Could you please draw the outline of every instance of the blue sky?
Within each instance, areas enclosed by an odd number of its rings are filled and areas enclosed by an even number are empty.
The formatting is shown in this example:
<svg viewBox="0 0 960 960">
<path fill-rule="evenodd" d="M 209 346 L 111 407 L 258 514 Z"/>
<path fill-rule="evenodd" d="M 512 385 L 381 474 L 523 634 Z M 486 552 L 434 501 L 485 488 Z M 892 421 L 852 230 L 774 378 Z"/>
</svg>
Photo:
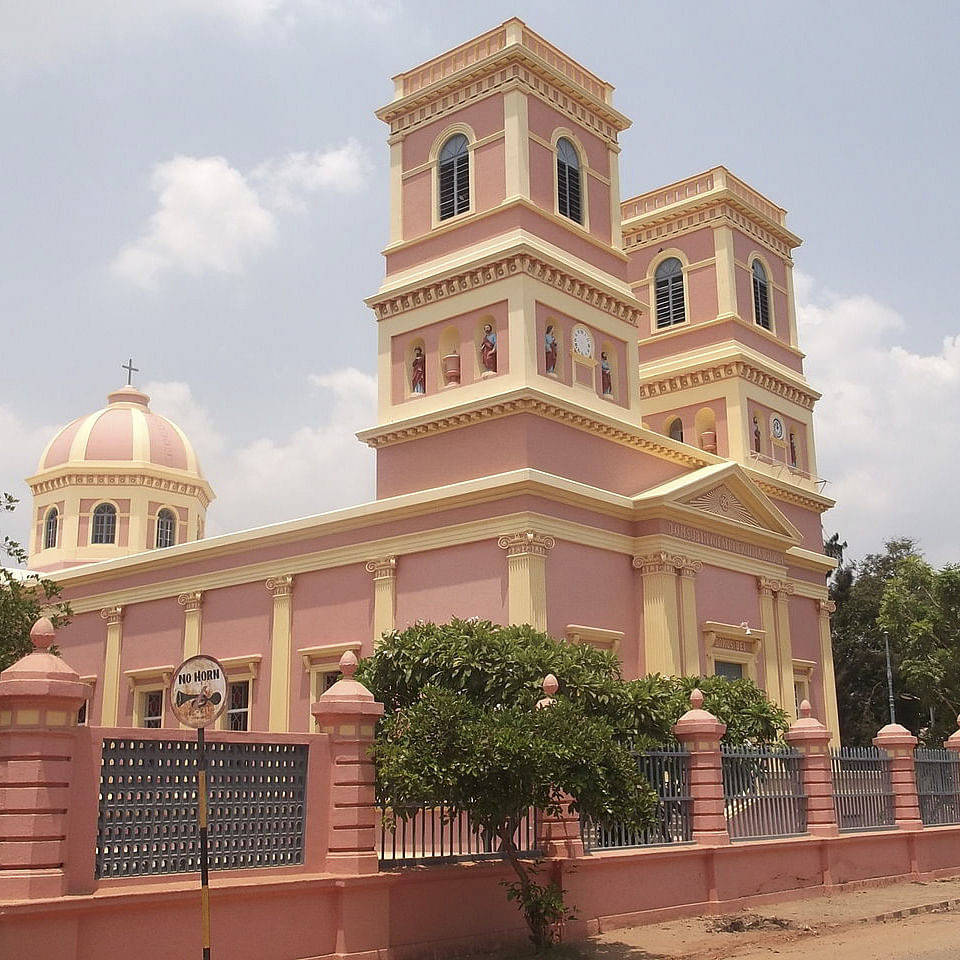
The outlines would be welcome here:
<svg viewBox="0 0 960 960">
<path fill-rule="evenodd" d="M 373 495 L 373 460 L 351 434 L 373 423 L 374 321 L 361 301 L 380 283 L 387 226 L 386 130 L 372 114 L 393 95 L 390 77 L 515 15 L 617 87 L 614 103 L 635 122 L 622 138 L 621 187 L 627 197 L 722 163 L 789 211 L 788 225 L 805 240 L 796 254 L 801 336 L 811 383 L 826 394 L 815 415 L 820 467 L 839 506 L 824 518 L 828 534 L 838 528 L 856 556 L 879 548 L 886 536 L 915 535 L 937 564 L 960 559 L 953 499 L 958 460 L 954 432 L 960 395 L 960 323 L 947 291 L 958 253 L 953 165 L 959 151 L 956 3 L 689 2 L 685 4 L 490 2 L 478 5 L 392 0 L 93 0 L 0 0 L 0 119 L 6 142 L 0 157 L 0 311 L 6 362 L 0 394 L 0 487 L 22 496 L 42 445 L 56 427 L 96 407 L 124 377 L 119 365 L 132 355 L 156 410 L 169 415 L 190 433 L 218 495 L 208 528 L 219 533 L 354 503 Z M 21 508 L 11 531 L 22 535 L 27 524 Z"/>
</svg>

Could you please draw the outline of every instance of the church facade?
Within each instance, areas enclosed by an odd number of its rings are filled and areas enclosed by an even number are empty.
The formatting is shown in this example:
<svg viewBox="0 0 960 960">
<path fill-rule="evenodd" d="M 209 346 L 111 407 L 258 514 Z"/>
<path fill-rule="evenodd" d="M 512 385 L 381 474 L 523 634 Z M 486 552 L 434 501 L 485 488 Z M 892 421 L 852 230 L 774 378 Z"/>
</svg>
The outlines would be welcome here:
<svg viewBox="0 0 960 960">
<path fill-rule="evenodd" d="M 838 735 L 825 573 L 834 565 L 822 552 L 821 513 L 830 507 L 817 475 L 812 413 L 818 395 L 804 378 L 792 286 L 792 252 L 801 241 L 786 228 L 786 212 L 722 167 L 625 200 L 620 198 L 618 136 L 631 122 L 613 106 L 613 88 L 515 19 L 395 78 L 394 98 L 377 113 L 388 129 L 391 205 L 385 279 L 369 304 L 378 327 L 378 418 L 359 438 L 377 450 L 377 497 L 371 504 L 204 540 L 203 517 L 213 495 L 186 438 L 132 387 L 112 393 L 107 407 L 64 428 L 45 450 L 35 477 L 31 567 L 54 572 L 76 615 L 57 640 L 91 688 L 86 718 L 104 726 L 173 726 L 165 694 L 175 665 L 201 650 L 222 660 L 230 680 L 227 728 L 299 732 L 310 728 L 310 705 L 334 678 L 344 650 L 368 655 L 382 633 L 414 622 L 476 616 L 502 623 L 529 623 L 556 636 L 615 650 L 627 678 L 650 673 L 750 676 L 793 715 L 803 697 Z"/>
</svg>

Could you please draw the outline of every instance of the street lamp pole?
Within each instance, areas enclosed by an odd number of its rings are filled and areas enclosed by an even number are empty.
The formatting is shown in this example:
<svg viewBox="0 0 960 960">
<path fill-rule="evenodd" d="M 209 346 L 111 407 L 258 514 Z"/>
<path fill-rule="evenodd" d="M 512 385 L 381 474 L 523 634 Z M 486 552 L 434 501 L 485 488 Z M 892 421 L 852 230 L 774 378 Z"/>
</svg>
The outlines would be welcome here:
<svg viewBox="0 0 960 960">
<path fill-rule="evenodd" d="M 894 694 L 893 687 L 891 658 L 890 653 L 888 632 L 884 630 L 885 655 L 890 719 L 891 724 L 896 724 Z"/>
</svg>

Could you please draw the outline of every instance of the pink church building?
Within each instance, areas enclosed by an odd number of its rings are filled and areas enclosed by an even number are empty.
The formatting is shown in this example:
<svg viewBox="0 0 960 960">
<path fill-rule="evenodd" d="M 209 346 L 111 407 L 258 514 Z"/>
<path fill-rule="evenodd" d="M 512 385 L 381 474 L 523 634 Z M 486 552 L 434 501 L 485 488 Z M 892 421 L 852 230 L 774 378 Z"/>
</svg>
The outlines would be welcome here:
<svg viewBox="0 0 960 960">
<path fill-rule="evenodd" d="M 620 189 L 618 137 L 631 121 L 613 105 L 613 88 L 514 18 L 481 36 L 394 78 L 393 100 L 376 113 L 387 127 L 390 156 L 390 206 L 385 278 L 367 302 L 378 328 L 378 421 L 358 437 L 377 451 L 377 499 L 352 508 L 205 539 L 203 518 L 214 495 L 187 437 L 132 386 L 110 393 L 106 407 L 63 428 L 45 449 L 30 483 L 34 499 L 30 567 L 55 573 L 76 615 L 57 640 L 91 689 L 84 716 L 100 726 L 175 727 L 164 696 L 176 664 L 201 650 L 222 660 L 230 680 L 226 729 L 293 732 L 311 729 L 310 706 L 334 679 L 344 651 L 369 654 L 383 633 L 417 621 L 479 616 L 501 623 L 529 623 L 560 638 L 615 650 L 627 678 L 653 672 L 751 677 L 794 716 L 801 698 L 838 734 L 825 573 L 834 565 L 822 552 L 821 513 L 831 506 L 818 479 L 812 417 L 818 394 L 804 378 L 792 282 L 792 252 L 801 242 L 787 227 L 785 211 L 721 166 L 623 200 Z"/>
</svg>

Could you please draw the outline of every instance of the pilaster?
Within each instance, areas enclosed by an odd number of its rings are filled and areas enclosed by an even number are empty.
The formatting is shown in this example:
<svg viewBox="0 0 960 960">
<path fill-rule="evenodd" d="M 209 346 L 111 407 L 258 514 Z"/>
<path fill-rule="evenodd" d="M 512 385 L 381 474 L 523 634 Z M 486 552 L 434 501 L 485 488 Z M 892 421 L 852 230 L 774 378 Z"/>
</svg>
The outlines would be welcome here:
<svg viewBox="0 0 960 960">
<path fill-rule="evenodd" d="M 122 644 L 122 633 L 123 607 L 116 605 L 101 609 L 101 616 L 107 623 L 103 677 L 103 692 L 100 721 L 102 726 L 113 727 L 118 725 L 120 678 L 120 667 Z"/>
<path fill-rule="evenodd" d="M 289 724 L 289 708 L 291 679 L 290 670 L 292 642 L 292 601 L 293 575 L 284 574 L 268 578 L 265 583 L 266 588 L 272 592 L 273 599 L 270 670 L 270 690 L 268 728 L 270 732 L 286 732 Z"/>
<path fill-rule="evenodd" d="M 781 586 L 777 593 L 776 611 L 777 625 L 777 642 L 780 667 L 781 704 L 792 720 L 797 719 L 797 707 L 794 689 L 794 675 L 792 645 L 789 616 L 789 603 L 795 586 L 789 582 L 781 582 Z"/>
<path fill-rule="evenodd" d="M 390 137 L 390 209 L 389 244 L 400 243 L 403 239 L 402 193 L 403 189 L 403 138 L 400 136 Z"/>
<path fill-rule="evenodd" d="M 530 194 L 529 171 L 528 98 L 517 86 L 505 92 L 503 100 L 504 114 L 505 182 L 505 199 L 509 200 L 518 197 L 529 199 Z"/>
<path fill-rule="evenodd" d="M 184 607 L 184 632 L 182 656 L 183 661 L 200 653 L 201 634 L 201 620 L 202 590 L 178 595 L 178 604 Z"/>
<path fill-rule="evenodd" d="M 680 604 L 682 647 L 682 675 L 687 676 L 697 676 L 701 675 L 700 650 L 700 635 L 697 614 L 695 584 L 697 575 L 702 568 L 702 561 L 681 557 L 682 564 L 679 569 L 680 581 Z"/>
<path fill-rule="evenodd" d="M 831 614 L 836 611 L 836 604 L 830 600 L 819 600 L 818 608 L 819 643 L 825 724 L 832 735 L 836 744 L 840 745 L 840 736 L 835 672 L 832 647 L 830 620 Z"/>
<path fill-rule="evenodd" d="M 793 689 L 793 663 L 788 604 L 795 587 L 792 582 L 764 577 L 758 577 L 758 587 L 760 595 L 761 624 L 766 634 L 764 647 L 765 687 L 769 697 L 785 709 L 792 719 L 796 719 L 796 707 Z"/>
<path fill-rule="evenodd" d="M 718 316 L 738 315 L 733 234 L 731 227 L 725 225 L 714 228 L 718 306 Z"/>
<path fill-rule="evenodd" d="M 397 556 L 388 556 L 366 562 L 366 570 L 373 575 L 374 601 L 373 632 L 373 645 L 377 646 L 384 634 L 392 632 L 395 628 L 396 594 L 396 578 Z"/>
<path fill-rule="evenodd" d="M 659 673 L 669 676 L 680 675 L 682 658 L 680 644 L 679 612 L 677 598 L 676 576 L 678 567 L 674 557 L 661 550 L 652 554 L 632 557 L 633 568 L 640 570 L 642 578 L 645 667 L 646 673 Z"/>
<path fill-rule="evenodd" d="M 501 537 L 497 540 L 499 547 L 507 551 L 508 575 L 508 616 L 511 624 L 529 624 L 538 630 L 545 631 L 547 627 L 547 612 L 545 566 L 547 552 L 555 546 L 555 538 L 540 534 L 532 529 Z"/>
</svg>

